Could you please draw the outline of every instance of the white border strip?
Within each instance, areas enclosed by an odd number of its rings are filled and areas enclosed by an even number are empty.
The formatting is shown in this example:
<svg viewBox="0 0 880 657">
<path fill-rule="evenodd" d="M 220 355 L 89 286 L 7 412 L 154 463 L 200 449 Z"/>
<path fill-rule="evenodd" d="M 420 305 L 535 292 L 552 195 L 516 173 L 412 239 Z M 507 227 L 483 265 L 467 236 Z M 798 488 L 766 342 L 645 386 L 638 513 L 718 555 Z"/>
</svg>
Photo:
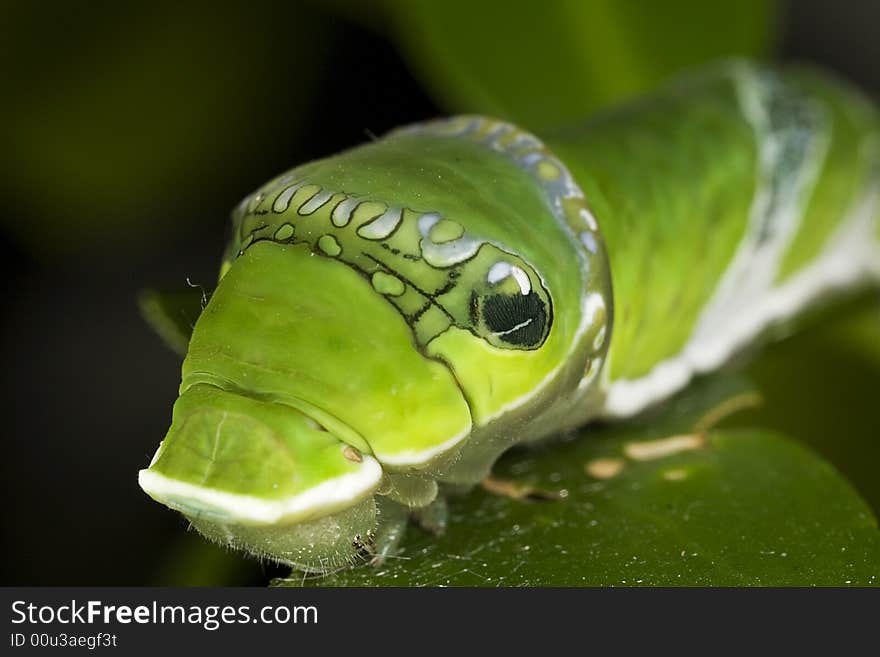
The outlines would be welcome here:
<svg viewBox="0 0 880 657">
<path fill-rule="evenodd" d="M 214 509 L 229 516 L 216 519 L 220 522 L 236 524 L 259 525 L 285 524 L 331 513 L 337 509 L 351 505 L 377 488 L 383 476 L 382 468 L 375 459 L 364 454 L 359 470 L 323 482 L 294 496 L 278 500 L 268 500 L 248 495 L 242 495 L 204 487 L 170 478 L 148 469 L 140 470 L 138 478 L 139 486 L 153 499 L 185 514 L 197 515 L 198 509 L 186 509 L 188 501 Z"/>
<path fill-rule="evenodd" d="M 841 225 L 816 263 L 782 286 L 769 291 L 751 306 L 731 318 L 722 331 L 688 343 L 678 355 L 657 365 L 644 377 L 633 380 L 620 380 L 611 382 L 602 415 L 609 418 L 629 417 L 658 401 L 665 399 L 685 386 L 693 376 L 714 370 L 721 366 L 739 349 L 775 322 L 795 315 L 811 302 L 821 295 L 869 280 L 876 274 L 876 251 L 873 245 L 873 215 L 878 206 L 878 190 L 871 190 L 856 207 L 852 216 Z"/>
</svg>

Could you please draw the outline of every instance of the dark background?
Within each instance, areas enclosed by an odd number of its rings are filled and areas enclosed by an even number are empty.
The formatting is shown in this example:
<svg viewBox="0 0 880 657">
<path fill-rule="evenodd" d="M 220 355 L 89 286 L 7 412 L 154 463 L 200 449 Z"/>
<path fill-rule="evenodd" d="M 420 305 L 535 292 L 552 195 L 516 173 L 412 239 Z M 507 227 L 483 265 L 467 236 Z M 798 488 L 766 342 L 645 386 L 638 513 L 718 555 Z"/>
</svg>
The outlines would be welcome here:
<svg viewBox="0 0 880 657">
<path fill-rule="evenodd" d="M 225 9 L 205 4 L 183 9 L 175 4 L 72 6 L 13 3 L 3 29 L 4 108 L 0 112 L 5 143 L 0 233 L 6 289 L 0 345 L 2 352 L 3 454 L 2 584 L 158 584 L 211 581 L 207 571 L 225 567 L 228 582 L 261 582 L 265 574 L 262 565 L 224 555 L 186 531 L 182 518 L 148 499 L 137 486 L 136 475 L 149 461 L 168 424 L 179 378 L 179 358 L 165 349 L 138 316 L 136 292 L 148 286 L 182 287 L 187 279 L 210 288 L 215 278 L 230 209 L 249 191 L 289 166 L 348 147 L 400 124 L 444 113 L 427 95 L 381 30 L 312 3 L 253 1 L 244 9 Z M 880 91 L 880 3 L 799 1 L 788 4 L 781 19 L 777 51 L 783 60 L 805 59 L 835 70 L 875 95 Z"/>
</svg>

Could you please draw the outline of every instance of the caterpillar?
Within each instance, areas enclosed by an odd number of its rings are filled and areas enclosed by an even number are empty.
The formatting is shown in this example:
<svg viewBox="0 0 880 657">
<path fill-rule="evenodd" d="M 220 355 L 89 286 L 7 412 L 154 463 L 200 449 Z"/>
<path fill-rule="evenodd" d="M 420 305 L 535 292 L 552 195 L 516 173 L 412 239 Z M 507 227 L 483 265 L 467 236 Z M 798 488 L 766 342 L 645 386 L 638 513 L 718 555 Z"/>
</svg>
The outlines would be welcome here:
<svg viewBox="0 0 880 657">
<path fill-rule="evenodd" d="M 488 475 L 496 458 L 514 444 L 533 442 L 596 420 L 630 417 L 682 390 L 694 376 L 715 370 L 778 323 L 789 321 L 823 298 L 880 280 L 880 122 L 876 109 L 856 90 L 829 75 L 802 68 L 774 69 L 734 60 L 679 77 L 645 97 L 539 136 L 501 120 L 467 114 L 398 128 L 380 139 L 285 172 L 245 198 L 232 213 L 233 233 L 222 261 L 219 283 L 192 330 L 169 431 L 138 483 L 149 496 L 184 515 L 207 539 L 307 571 L 322 572 L 391 553 L 409 513 L 442 515 L 444 494 L 472 486 Z"/>
</svg>

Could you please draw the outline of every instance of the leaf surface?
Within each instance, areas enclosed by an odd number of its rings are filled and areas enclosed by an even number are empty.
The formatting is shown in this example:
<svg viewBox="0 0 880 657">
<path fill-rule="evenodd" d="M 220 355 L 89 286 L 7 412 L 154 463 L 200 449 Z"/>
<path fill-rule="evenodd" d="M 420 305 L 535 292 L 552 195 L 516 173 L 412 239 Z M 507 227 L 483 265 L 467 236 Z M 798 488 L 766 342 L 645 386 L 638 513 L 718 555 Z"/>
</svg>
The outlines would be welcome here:
<svg viewBox="0 0 880 657">
<path fill-rule="evenodd" d="M 880 583 L 880 532 L 871 509 L 834 468 L 809 449 L 774 432 L 755 428 L 723 429 L 705 428 L 729 413 L 754 402 L 755 392 L 733 386 L 725 378 L 698 385 L 660 412 L 630 425 L 585 429 L 574 439 L 538 450 L 516 450 L 502 458 L 493 475 L 514 492 L 564 492 L 561 500 L 516 499 L 480 489 L 451 501 L 449 529 L 438 538 L 413 526 L 405 539 L 402 552 L 378 568 L 362 567 L 305 583 L 326 586 L 411 586 L 746 585 L 875 585 Z M 287 584 L 299 585 L 295 575 Z"/>
</svg>

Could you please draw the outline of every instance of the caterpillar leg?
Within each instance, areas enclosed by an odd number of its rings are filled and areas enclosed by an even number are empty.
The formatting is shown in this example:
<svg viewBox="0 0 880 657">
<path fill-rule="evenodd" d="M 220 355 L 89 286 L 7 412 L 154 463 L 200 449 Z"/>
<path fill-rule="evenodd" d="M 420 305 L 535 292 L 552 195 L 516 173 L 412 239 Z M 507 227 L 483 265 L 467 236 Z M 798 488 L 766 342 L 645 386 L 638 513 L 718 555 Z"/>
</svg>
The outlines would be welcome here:
<svg viewBox="0 0 880 657">
<path fill-rule="evenodd" d="M 446 502 L 446 498 L 438 495 L 430 504 L 425 507 L 411 511 L 411 517 L 415 523 L 425 530 L 435 535 L 441 535 L 445 532 L 448 522 L 448 506 Z"/>
<path fill-rule="evenodd" d="M 436 535 L 444 534 L 448 521 L 448 508 L 444 497 L 438 496 L 434 501 L 424 507 L 416 509 L 410 509 L 404 505 L 385 497 L 378 498 L 379 518 L 379 526 L 368 549 L 371 554 L 370 565 L 374 567 L 379 567 L 389 558 L 395 555 L 405 534 L 410 519 L 423 529 Z"/>
<path fill-rule="evenodd" d="M 383 496 L 378 496 L 377 501 L 379 523 L 370 548 L 372 556 L 369 562 L 372 567 L 380 567 L 388 557 L 396 553 L 405 534 L 409 518 L 409 510 L 403 505 Z"/>
</svg>

